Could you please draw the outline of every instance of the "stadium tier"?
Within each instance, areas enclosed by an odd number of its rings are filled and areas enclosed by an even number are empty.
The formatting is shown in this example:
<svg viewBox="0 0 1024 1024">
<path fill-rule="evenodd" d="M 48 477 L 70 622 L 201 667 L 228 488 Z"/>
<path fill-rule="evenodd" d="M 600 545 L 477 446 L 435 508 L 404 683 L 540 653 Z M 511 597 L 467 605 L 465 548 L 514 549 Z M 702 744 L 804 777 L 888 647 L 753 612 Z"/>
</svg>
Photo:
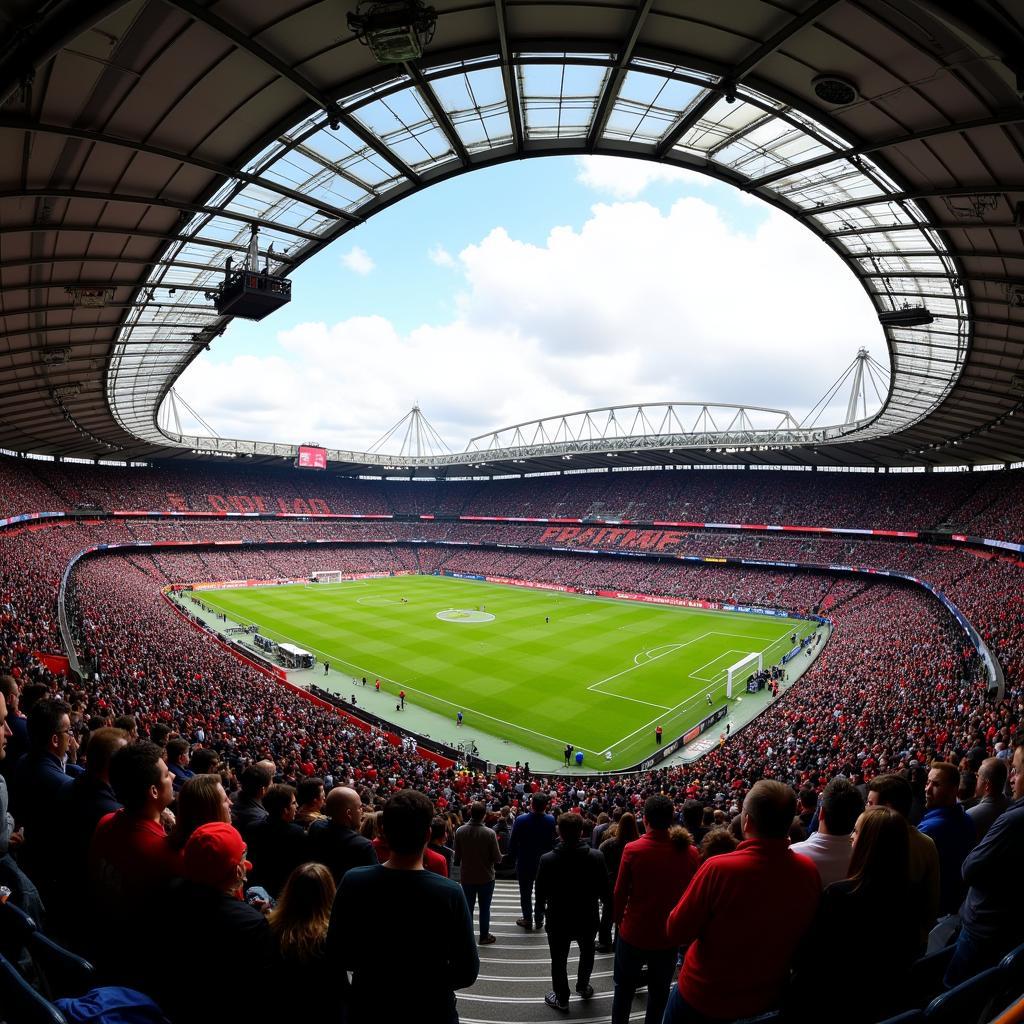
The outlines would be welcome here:
<svg viewBox="0 0 1024 1024">
<path fill-rule="evenodd" d="M 482 520 L 333 518 L 337 506 L 365 515 L 357 499 L 433 517 L 422 496 L 439 493 L 447 516 L 513 512 L 500 484 L 495 499 L 475 485 L 469 512 L 446 493 L 459 487 L 361 481 L 319 492 L 331 511 L 314 516 L 226 518 L 220 515 L 91 513 L 10 523 L 0 533 L 0 557 L 6 567 L 0 640 L 4 665 L 28 700 L 67 699 L 72 733 L 79 739 L 128 715 L 142 736 L 182 738 L 182 775 L 192 757 L 214 756 L 228 793 L 239 788 L 256 762 L 272 761 L 279 785 L 314 778 L 351 785 L 371 813 L 409 786 L 425 792 L 451 832 L 463 825 L 471 802 L 480 798 L 493 825 L 523 809 L 532 793 L 547 794 L 553 811 L 578 811 L 590 832 L 605 818 L 640 811 L 651 794 L 667 793 L 679 813 L 693 805 L 734 818 L 757 779 L 779 779 L 796 791 L 818 793 L 837 775 L 864 787 L 876 776 L 907 773 L 919 815 L 925 811 L 924 764 L 951 761 L 971 776 L 988 754 L 1013 746 L 1020 710 L 1024 644 L 1019 562 L 972 545 L 933 544 L 904 538 L 641 526 L 583 534 L 583 526 Z M 229 617 L 205 629 L 171 606 L 166 588 L 228 582 L 302 580 L 293 592 L 339 603 L 345 583 L 310 583 L 323 572 L 391 579 L 394 592 L 416 596 L 402 575 L 499 578 L 580 593 L 629 593 L 710 606 L 766 608 L 828 618 L 832 635 L 798 680 L 746 721 L 726 699 L 717 672 L 755 648 L 749 638 L 732 640 L 708 654 L 707 681 L 729 715 L 711 726 L 701 757 L 626 775 L 598 774 L 605 766 L 592 749 L 581 775 L 560 774 L 561 748 L 533 739 L 534 766 L 502 764 L 496 755 L 481 759 L 412 731 L 400 710 L 382 717 L 357 686 L 357 705 L 349 703 L 353 636 L 327 676 L 296 689 L 275 678 L 256 657 L 244 659 L 213 635 L 249 622 Z M 48 465 L 45 497 L 64 495 L 137 510 L 163 493 L 194 501 L 198 492 L 185 486 L 186 473 L 156 469 L 95 470 L 89 495 L 72 487 L 79 471 Z M 411 712 L 433 685 L 389 661 L 381 640 L 400 598 L 346 591 L 365 616 L 370 675 L 395 702 L 406 686 Z M 968 635 L 931 592 L 875 573 L 857 575 L 799 568 L 800 564 L 891 571 L 925 581 L 948 596 L 975 628 L 1006 674 L 1003 694 L 991 694 Z M 583 479 L 579 498 L 560 485 L 543 506 L 536 491 L 530 513 L 593 512 L 594 483 Z M 67 615 L 82 676 L 69 680 L 61 674 L 58 593 L 65 574 Z M 659 473 L 642 484 L 665 495 L 714 493 L 705 475 Z M 264 503 L 315 498 L 294 476 L 275 474 L 256 481 Z M 924 526 L 946 525 L 994 484 L 978 476 Z M 4 469 L 17 494 L 37 496 L 38 467 L 7 462 Z M 488 734 L 486 698 L 479 689 L 461 727 L 481 741 Z M 889 502 L 899 483 L 872 475 L 851 492 L 865 508 L 882 508 L 883 499 L 864 492 L 877 483 Z M 66 944 L 104 961 L 72 920 L 55 926 Z M 206 612 L 220 615 L 233 591 L 188 589 Z M 757 474 L 765 493 L 786 494 L 791 474 Z M 752 521 L 784 516 L 795 506 L 777 501 L 765 516 L 746 503 Z M 832 505 L 831 520 L 857 530 L 856 511 Z M 504 613 L 499 599 L 475 594 L 467 603 Z M 541 673 L 540 652 L 517 646 L 533 673 Z M 584 751 L 581 737 L 549 726 L 556 738 Z M 892 505 L 888 520 L 905 526 L 913 513 Z M 682 513 L 678 503 L 664 515 L 646 505 L 652 524 Z M 541 698 L 537 696 L 531 731 L 539 732 Z M 419 655 L 414 642 L 402 650 L 412 663 Z M 678 740 L 679 730 L 664 733 L 666 746 Z M 432 693 L 455 709 L 446 690 Z M 42 889 L 62 882 L 42 875 Z M 444 680 L 444 654 L 434 674 Z"/>
</svg>

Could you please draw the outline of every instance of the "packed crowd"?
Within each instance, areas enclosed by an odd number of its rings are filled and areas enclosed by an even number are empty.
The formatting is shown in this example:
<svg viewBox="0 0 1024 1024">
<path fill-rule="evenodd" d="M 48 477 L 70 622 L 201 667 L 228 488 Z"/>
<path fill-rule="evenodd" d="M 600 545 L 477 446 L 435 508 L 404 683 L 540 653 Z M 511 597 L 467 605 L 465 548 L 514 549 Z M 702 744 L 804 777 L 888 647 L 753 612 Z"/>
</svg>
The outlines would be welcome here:
<svg viewBox="0 0 1024 1024">
<path fill-rule="evenodd" d="M 904 975 L 935 919 L 965 908 L 949 984 L 992 962 L 1021 940 L 1019 897 L 1006 882 L 1024 814 L 1002 791 L 1024 797 L 1024 751 L 1013 752 L 1021 716 L 1024 630 L 1017 565 L 924 546 L 782 539 L 792 560 L 832 561 L 840 543 L 851 561 L 886 558 L 941 585 L 972 618 L 1008 669 L 1006 698 L 990 700 L 962 633 L 932 597 L 903 585 L 811 573 L 417 544 L 428 525 L 355 524 L 351 538 L 379 543 L 304 549 L 254 544 L 340 536 L 323 524 L 124 521 L 87 522 L 0 534 L 5 571 L 0 598 L 0 710 L 11 724 L 2 773 L 0 824 L 0 883 L 69 945 L 95 958 L 106 977 L 150 992 L 175 1022 L 286 1013 L 255 980 L 275 967 L 317 1006 L 324 970 L 354 971 L 352 987 L 340 993 L 353 1021 L 379 1019 L 386 990 L 389 1015 L 455 1021 L 454 992 L 477 976 L 476 942 L 491 942 L 486 913 L 497 863 L 514 864 L 523 894 L 522 928 L 547 924 L 552 958 L 551 1008 L 565 1010 L 570 997 L 565 965 L 570 939 L 581 944 L 576 994 L 587 999 L 594 943 L 616 945 L 614 1022 L 627 1020 L 641 972 L 646 969 L 648 1021 L 726 1021 L 785 1003 L 791 982 L 807 1007 L 829 956 L 871 921 L 888 946 L 890 974 L 839 1019 L 865 1020 L 899 1008 Z M 444 766 L 268 681 L 172 612 L 158 591 L 166 581 L 304 576 L 317 569 L 481 573 L 568 585 L 827 610 L 837 625 L 832 640 L 798 685 L 699 762 L 637 775 L 574 780 L 508 766 L 489 774 Z M 78 684 L 45 669 L 33 652 L 57 648 L 55 590 L 72 555 L 96 543 L 200 538 L 253 540 L 230 548 L 140 550 L 85 559 L 73 575 L 71 610 L 88 679 Z M 150 939 L 187 949 L 199 917 L 210 957 L 188 972 L 170 972 L 145 953 Z M 763 931 L 779 937 L 736 986 L 737 938 Z M 431 925 L 431 942 L 388 923 L 411 908 Z M 962 818 L 981 806 L 995 841 L 973 821 L 970 842 Z M 770 547 L 769 539 L 723 534 L 714 541 Z M 465 539 L 472 526 L 438 524 L 445 540 Z M 446 882 L 456 852 L 464 894 Z M 773 889 L 756 912 L 744 893 Z M 670 988 L 679 948 L 687 946 L 676 988 Z M 405 974 L 401 993 L 389 973 L 398 963 Z M 925 872 L 920 834 L 933 844 Z M 912 884 L 916 901 L 894 900 Z M 892 813 L 860 813 L 874 802 Z"/>
<path fill-rule="evenodd" d="M 515 479 L 435 481 L 431 480 L 391 481 L 345 478 L 326 473 L 247 466 L 100 467 L 0 458 L 0 517 L 38 511 L 67 510 L 82 504 L 113 510 L 323 513 L 375 515 L 469 515 L 594 518 L 650 522 L 659 520 L 893 529 L 942 529 L 1016 541 L 1024 540 L 1024 471 L 918 474 L 819 473 L 777 471 L 679 470 L 593 473 Z"/>
</svg>

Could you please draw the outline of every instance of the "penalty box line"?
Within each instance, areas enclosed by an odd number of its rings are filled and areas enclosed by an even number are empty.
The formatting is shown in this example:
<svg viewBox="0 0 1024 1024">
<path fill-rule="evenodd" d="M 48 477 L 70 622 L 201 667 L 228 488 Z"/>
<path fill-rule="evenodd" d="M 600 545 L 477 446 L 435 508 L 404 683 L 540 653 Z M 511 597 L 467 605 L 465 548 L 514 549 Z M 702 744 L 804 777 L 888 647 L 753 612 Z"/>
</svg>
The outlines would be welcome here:
<svg viewBox="0 0 1024 1024">
<path fill-rule="evenodd" d="M 360 673 L 374 676 L 392 684 L 448 705 L 454 709 L 469 712 L 480 717 L 564 746 L 572 741 L 557 738 L 477 710 L 465 704 L 459 704 L 417 688 L 408 683 L 377 673 L 370 669 L 307 644 L 303 648 L 322 656 L 322 660 L 356 669 Z M 275 630 L 266 629 L 264 634 L 275 634 L 288 642 L 292 639 Z M 599 752 L 590 748 L 578 746 L 575 748 L 598 756 Z"/>
<path fill-rule="evenodd" d="M 668 715 L 674 714 L 681 709 L 702 698 L 708 693 L 722 685 L 722 681 L 714 682 L 699 690 L 690 697 L 673 707 L 668 709 Z M 607 752 L 613 750 L 640 733 L 650 728 L 667 716 L 662 715 L 655 718 L 627 735 L 606 748 Z M 763 653 L 771 648 L 786 636 L 791 635 L 791 629 L 774 640 L 759 653 Z"/>
</svg>

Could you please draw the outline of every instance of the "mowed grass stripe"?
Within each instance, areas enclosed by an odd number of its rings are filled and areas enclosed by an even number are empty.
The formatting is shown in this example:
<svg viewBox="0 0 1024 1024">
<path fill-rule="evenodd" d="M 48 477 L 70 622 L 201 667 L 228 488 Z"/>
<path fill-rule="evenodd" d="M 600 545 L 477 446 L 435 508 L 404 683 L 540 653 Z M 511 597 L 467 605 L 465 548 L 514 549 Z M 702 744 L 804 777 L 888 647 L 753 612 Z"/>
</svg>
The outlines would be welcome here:
<svg viewBox="0 0 1024 1024">
<path fill-rule="evenodd" d="M 236 621 L 257 623 L 265 634 L 303 646 L 330 660 L 335 671 L 380 678 L 390 692 L 405 687 L 410 700 L 450 717 L 463 709 L 469 728 L 512 740 L 555 758 L 566 741 L 587 752 L 591 767 L 620 767 L 640 760 L 654 748 L 654 727 L 659 721 L 670 739 L 698 721 L 708 711 L 703 693 L 710 688 L 720 705 L 725 685 L 692 679 L 691 673 L 731 651 L 761 651 L 791 631 L 808 632 L 807 622 L 617 601 L 438 577 L 395 577 L 340 584 L 207 591 L 200 596 Z M 452 608 L 475 609 L 482 606 L 496 618 L 485 623 L 439 621 L 436 613 Z M 611 762 L 596 756 L 611 748 Z"/>
</svg>

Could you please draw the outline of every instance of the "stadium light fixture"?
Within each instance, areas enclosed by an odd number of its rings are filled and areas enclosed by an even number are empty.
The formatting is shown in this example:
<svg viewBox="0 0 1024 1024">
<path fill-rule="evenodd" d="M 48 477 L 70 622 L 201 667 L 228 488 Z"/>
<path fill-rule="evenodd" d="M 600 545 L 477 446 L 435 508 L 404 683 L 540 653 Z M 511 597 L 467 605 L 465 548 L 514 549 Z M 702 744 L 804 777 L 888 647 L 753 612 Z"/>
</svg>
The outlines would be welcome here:
<svg viewBox="0 0 1024 1024">
<path fill-rule="evenodd" d="M 900 308 L 881 312 L 878 316 L 880 324 L 886 327 L 904 328 L 924 326 L 930 325 L 935 318 L 926 307 L 905 305 Z"/>
<path fill-rule="evenodd" d="M 355 11 L 347 15 L 348 26 L 358 41 L 369 48 L 377 62 L 381 64 L 396 64 L 418 59 L 433 37 L 437 19 L 434 8 L 426 6 L 422 0 L 361 0 Z"/>
</svg>

